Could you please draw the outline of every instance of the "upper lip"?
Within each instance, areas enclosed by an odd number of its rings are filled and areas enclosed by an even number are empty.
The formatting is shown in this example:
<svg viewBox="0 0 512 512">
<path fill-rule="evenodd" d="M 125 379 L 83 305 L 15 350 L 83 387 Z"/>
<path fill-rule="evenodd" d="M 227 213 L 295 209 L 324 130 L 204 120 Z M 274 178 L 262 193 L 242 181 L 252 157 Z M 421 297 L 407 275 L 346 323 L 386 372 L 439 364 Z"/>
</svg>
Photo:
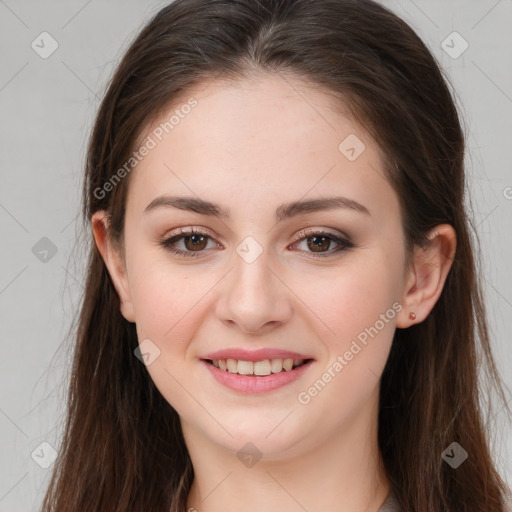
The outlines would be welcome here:
<svg viewBox="0 0 512 512">
<path fill-rule="evenodd" d="M 249 350 L 238 348 L 233 348 L 231 349 L 225 349 L 217 351 L 204 355 L 201 359 L 218 360 L 222 360 L 231 359 L 256 362 L 268 359 L 299 359 L 303 360 L 310 359 L 314 359 L 310 356 L 296 352 L 284 350 L 268 348 L 268 349 Z"/>
</svg>

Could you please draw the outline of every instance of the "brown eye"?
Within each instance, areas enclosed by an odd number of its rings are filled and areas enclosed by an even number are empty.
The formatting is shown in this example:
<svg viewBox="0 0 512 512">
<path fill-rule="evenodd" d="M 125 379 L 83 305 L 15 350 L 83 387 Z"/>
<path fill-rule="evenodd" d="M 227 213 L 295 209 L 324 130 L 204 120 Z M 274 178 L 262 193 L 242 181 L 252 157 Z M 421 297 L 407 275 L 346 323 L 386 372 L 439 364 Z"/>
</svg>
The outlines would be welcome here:
<svg viewBox="0 0 512 512">
<path fill-rule="evenodd" d="M 306 238 L 308 247 L 314 252 L 323 252 L 323 249 L 327 250 L 330 247 L 331 241 L 330 237 L 320 236 L 322 237 L 316 236 Z"/>
<path fill-rule="evenodd" d="M 207 248 L 208 242 L 213 240 L 208 234 L 194 229 L 184 230 L 180 229 L 180 233 L 172 236 L 160 242 L 160 245 L 173 254 L 186 257 L 195 257 L 200 256 Z M 218 244 L 213 244 L 218 248 L 223 248 Z M 181 243 L 181 248 L 175 247 Z"/>
<path fill-rule="evenodd" d="M 303 251 L 314 257 L 328 257 L 356 246 L 348 239 L 344 239 L 332 233 L 320 231 L 309 231 L 300 233 L 301 237 L 291 246 L 298 246 L 305 241 L 306 248 Z M 334 241 L 335 248 L 331 250 L 331 245 Z"/>
<path fill-rule="evenodd" d="M 205 248 L 207 244 L 207 237 L 195 234 L 191 236 L 187 236 L 183 237 L 185 246 L 188 250 L 195 251 L 201 250 Z"/>
<path fill-rule="evenodd" d="M 328 257 L 356 246 L 353 243 L 334 234 L 326 232 L 321 232 L 312 231 L 301 233 L 302 237 L 292 244 L 292 248 L 306 242 L 306 249 L 301 251 L 309 254 L 314 257 Z M 195 257 L 200 256 L 208 247 L 208 242 L 214 240 L 207 234 L 193 229 L 189 231 L 180 230 L 180 234 L 172 236 L 159 243 L 170 252 L 177 255 L 187 257 Z M 183 248 L 175 247 L 181 242 Z M 223 248 L 217 243 L 213 244 L 218 248 Z M 333 241 L 335 245 L 334 249 L 331 248 Z"/>
</svg>

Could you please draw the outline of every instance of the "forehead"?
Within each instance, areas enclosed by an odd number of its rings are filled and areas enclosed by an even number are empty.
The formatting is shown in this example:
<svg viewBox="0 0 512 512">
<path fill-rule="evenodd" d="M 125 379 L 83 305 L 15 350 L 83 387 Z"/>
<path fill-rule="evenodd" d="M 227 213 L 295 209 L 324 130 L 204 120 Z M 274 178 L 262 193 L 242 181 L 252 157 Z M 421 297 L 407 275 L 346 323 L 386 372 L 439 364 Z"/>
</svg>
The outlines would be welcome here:
<svg viewBox="0 0 512 512">
<path fill-rule="evenodd" d="M 223 204 L 238 200 L 242 206 L 257 201 L 261 203 L 295 200 L 307 194 L 316 196 L 337 193 L 375 205 L 391 201 L 397 207 L 397 199 L 384 176 L 381 149 L 367 133 L 327 91 L 289 76 L 277 74 L 235 81 L 207 80 L 187 89 L 146 128 L 141 139 L 151 142 L 152 148 L 138 165 L 133 175 L 129 193 L 139 209 L 143 208 L 156 196 L 165 193 L 205 196 Z"/>
</svg>

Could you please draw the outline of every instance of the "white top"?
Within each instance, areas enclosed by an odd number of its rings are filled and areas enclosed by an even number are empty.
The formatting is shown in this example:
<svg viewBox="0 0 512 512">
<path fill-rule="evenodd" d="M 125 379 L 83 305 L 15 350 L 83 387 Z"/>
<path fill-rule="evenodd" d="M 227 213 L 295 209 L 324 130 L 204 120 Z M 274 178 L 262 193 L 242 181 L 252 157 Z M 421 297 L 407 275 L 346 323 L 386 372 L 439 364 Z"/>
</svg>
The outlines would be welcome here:
<svg viewBox="0 0 512 512">
<path fill-rule="evenodd" d="M 378 512 L 403 512 L 398 503 L 393 489 L 392 489 L 386 500 L 383 504 L 379 509 Z M 505 506 L 505 512 L 512 512 L 512 501 L 509 501 Z"/>
<path fill-rule="evenodd" d="M 401 510 L 398 503 L 393 489 L 392 489 L 389 494 L 386 500 L 380 508 L 379 508 L 378 512 L 401 512 Z"/>
</svg>

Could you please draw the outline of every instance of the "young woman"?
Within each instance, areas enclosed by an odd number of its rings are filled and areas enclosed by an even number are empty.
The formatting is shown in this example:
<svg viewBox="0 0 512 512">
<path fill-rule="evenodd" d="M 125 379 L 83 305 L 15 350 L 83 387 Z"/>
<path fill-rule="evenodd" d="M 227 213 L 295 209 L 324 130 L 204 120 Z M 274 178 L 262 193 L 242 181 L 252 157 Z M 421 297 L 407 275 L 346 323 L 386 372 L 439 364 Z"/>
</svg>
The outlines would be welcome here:
<svg viewBox="0 0 512 512">
<path fill-rule="evenodd" d="M 91 250 L 69 394 L 69 413 L 59 458 L 43 506 L 45 512 L 212 511 L 471 512 L 504 512 L 508 491 L 491 458 L 481 405 L 480 362 L 503 399 L 503 389 L 492 355 L 468 214 L 465 210 L 464 135 L 450 90 L 432 54 L 409 26 L 386 8 L 370 0 L 177 0 L 154 16 L 129 48 L 113 77 L 98 114 L 88 150 L 84 191 L 84 217 L 91 233 Z"/>
</svg>

